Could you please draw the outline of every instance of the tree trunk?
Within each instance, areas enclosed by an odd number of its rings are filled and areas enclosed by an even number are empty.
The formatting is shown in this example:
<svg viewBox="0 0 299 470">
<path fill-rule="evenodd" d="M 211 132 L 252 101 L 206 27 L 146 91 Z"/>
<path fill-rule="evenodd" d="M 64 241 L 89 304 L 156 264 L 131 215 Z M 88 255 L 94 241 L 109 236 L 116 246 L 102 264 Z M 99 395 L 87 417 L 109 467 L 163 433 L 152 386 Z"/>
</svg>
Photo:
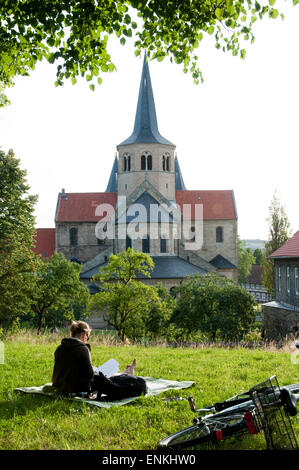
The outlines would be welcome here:
<svg viewBox="0 0 299 470">
<path fill-rule="evenodd" d="M 43 319 L 42 314 L 39 314 L 38 317 L 38 331 L 37 333 L 40 337 L 42 333 L 42 321 Z"/>
</svg>

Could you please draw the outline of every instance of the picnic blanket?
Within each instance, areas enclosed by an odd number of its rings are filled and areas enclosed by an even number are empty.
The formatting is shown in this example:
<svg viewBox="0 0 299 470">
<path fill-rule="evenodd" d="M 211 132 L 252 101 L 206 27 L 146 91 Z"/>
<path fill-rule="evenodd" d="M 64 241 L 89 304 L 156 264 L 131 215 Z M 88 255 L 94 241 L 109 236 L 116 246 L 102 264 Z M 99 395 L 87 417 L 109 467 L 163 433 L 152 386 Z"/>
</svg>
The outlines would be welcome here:
<svg viewBox="0 0 299 470">
<path fill-rule="evenodd" d="M 178 381 L 163 379 L 162 378 L 158 379 L 151 377 L 142 377 L 145 379 L 147 387 L 147 392 L 145 397 L 153 396 L 169 390 L 176 390 L 183 389 L 191 387 L 194 383 L 194 381 Z M 18 392 L 22 392 L 32 394 L 36 394 L 48 396 L 52 397 L 56 397 L 60 396 L 52 385 L 52 383 L 48 383 L 40 386 L 26 387 L 15 388 L 14 391 Z M 72 398 L 72 399 L 84 402 L 97 407 L 109 408 L 113 407 L 127 404 L 141 397 L 133 397 L 127 398 L 117 401 L 99 401 L 87 398 L 77 397 Z"/>
</svg>

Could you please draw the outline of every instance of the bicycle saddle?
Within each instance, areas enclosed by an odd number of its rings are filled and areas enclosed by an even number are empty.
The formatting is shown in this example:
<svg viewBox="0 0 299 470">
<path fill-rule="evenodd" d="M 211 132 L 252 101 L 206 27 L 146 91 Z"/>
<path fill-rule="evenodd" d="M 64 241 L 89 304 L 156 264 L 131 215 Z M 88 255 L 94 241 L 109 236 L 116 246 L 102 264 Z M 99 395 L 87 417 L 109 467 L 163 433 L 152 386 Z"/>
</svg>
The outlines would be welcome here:
<svg viewBox="0 0 299 470">
<path fill-rule="evenodd" d="M 297 401 L 296 397 L 290 390 L 283 388 L 282 388 L 280 392 L 280 396 L 283 406 L 290 416 L 295 416 L 297 413 Z"/>
</svg>

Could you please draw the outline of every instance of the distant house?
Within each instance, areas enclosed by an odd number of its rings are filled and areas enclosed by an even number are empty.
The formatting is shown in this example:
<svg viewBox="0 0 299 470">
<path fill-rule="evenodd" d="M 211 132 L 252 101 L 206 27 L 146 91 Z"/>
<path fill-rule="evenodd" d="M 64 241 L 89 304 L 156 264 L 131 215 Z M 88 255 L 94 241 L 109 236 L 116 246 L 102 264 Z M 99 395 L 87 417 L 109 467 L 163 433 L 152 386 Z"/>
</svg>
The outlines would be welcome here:
<svg viewBox="0 0 299 470">
<path fill-rule="evenodd" d="M 242 285 L 252 294 L 256 302 L 261 303 L 269 301 L 271 299 L 271 295 L 263 285 L 262 282 L 262 278 L 263 270 L 262 266 L 258 265 L 252 265 L 251 271 L 249 276 L 248 276 L 246 284 Z"/>
<path fill-rule="evenodd" d="M 274 261 L 274 301 L 263 304 L 263 318 L 265 335 L 272 338 L 283 337 L 287 335 L 293 334 L 297 335 L 299 331 L 299 230 L 286 243 L 268 257 Z"/>
</svg>

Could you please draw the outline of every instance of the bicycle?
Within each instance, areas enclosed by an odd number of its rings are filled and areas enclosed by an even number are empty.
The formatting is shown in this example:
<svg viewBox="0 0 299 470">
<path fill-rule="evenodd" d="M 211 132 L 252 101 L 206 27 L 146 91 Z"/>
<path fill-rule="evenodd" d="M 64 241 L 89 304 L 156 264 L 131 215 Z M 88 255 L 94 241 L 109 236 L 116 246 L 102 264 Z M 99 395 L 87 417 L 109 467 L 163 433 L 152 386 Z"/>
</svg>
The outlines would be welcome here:
<svg viewBox="0 0 299 470">
<path fill-rule="evenodd" d="M 257 434 L 263 430 L 268 449 L 297 449 L 297 442 L 289 416 L 295 416 L 297 412 L 297 402 L 299 398 L 299 384 L 288 385 L 280 388 L 275 375 L 265 381 L 240 394 L 202 409 L 196 409 L 193 397 L 189 397 L 189 404 L 192 411 L 198 413 L 209 413 L 193 419 L 194 425 L 163 438 L 156 447 L 161 450 L 165 449 L 176 450 L 189 448 L 206 443 L 215 443 L 228 437 L 244 433 Z"/>
</svg>

